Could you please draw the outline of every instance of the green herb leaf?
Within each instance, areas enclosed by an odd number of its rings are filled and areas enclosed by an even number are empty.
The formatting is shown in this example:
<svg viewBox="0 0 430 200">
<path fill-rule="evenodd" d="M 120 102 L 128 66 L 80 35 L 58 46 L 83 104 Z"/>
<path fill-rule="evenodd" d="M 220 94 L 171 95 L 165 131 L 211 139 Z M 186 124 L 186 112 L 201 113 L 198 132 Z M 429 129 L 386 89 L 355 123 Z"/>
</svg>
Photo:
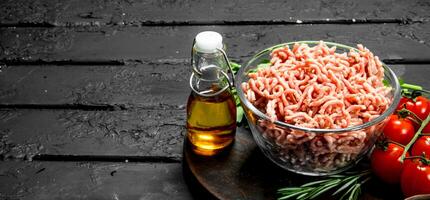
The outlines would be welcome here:
<svg viewBox="0 0 430 200">
<path fill-rule="evenodd" d="M 346 198 L 345 197 L 349 196 L 347 195 L 351 193 L 350 192 L 354 190 L 355 186 L 355 184 L 347 190 L 341 197 L 340 199 L 342 200 Z"/>
<path fill-rule="evenodd" d="M 242 121 L 244 115 L 244 111 L 242 107 L 240 106 L 238 106 L 236 110 L 236 122 L 239 123 Z"/>
<path fill-rule="evenodd" d="M 293 193 L 279 198 L 279 200 L 283 200 L 288 199 L 292 197 L 294 197 L 299 195 L 304 192 L 296 192 L 298 193 Z"/>
<path fill-rule="evenodd" d="M 385 87 L 388 87 L 389 86 L 389 82 L 385 79 L 384 78 L 382 82 Z"/>
<path fill-rule="evenodd" d="M 330 175 L 332 176 L 328 176 L 331 178 L 345 178 L 345 175 Z M 351 174 L 355 174 L 357 173 L 353 173 Z"/>
<path fill-rule="evenodd" d="M 269 67 L 270 67 L 271 64 L 269 63 L 264 63 L 257 65 L 258 70 L 259 69 L 263 69 Z"/>
<path fill-rule="evenodd" d="M 401 83 L 403 84 L 400 84 L 403 89 L 407 89 L 410 90 L 408 89 L 415 91 L 420 91 L 424 89 L 420 86 L 416 85 L 414 85 L 405 83 Z"/>
<path fill-rule="evenodd" d="M 399 78 L 398 77 L 399 84 L 402 85 L 405 83 L 403 79 Z"/>
<path fill-rule="evenodd" d="M 236 106 L 240 106 L 240 99 L 237 93 L 237 89 L 236 91 L 235 87 L 232 91 L 233 97 L 234 95 L 235 103 Z"/>
<path fill-rule="evenodd" d="M 332 194 L 332 196 L 336 195 L 342 191 L 349 187 L 353 184 L 355 184 L 360 177 L 359 176 L 357 177 L 349 177 L 347 183 L 346 183 Z"/>
<path fill-rule="evenodd" d="M 348 200 L 356 200 L 360 192 L 360 184 L 355 184 L 352 191 L 351 192 L 349 197 Z"/>
<path fill-rule="evenodd" d="M 307 193 L 303 193 L 303 194 L 297 197 L 296 199 L 300 200 L 308 198 L 306 196 L 309 194 Z"/>
<path fill-rule="evenodd" d="M 270 60 L 268 59 L 263 59 L 260 63 L 260 64 L 265 63 L 270 63 Z"/>
<path fill-rule="evenodd" d="M 306 187 L 316 185 L 318 184 L 327 182 L 333 180 L 331 179 L 326 179 L 324 180 L 316 181 L 308 183 L 302 185 L 301 187 Z"/>
<path fill-rule="evenodd" d="M 301 196 L 305 196 L 309 193 L 307 192 L 313 189 L 311 188 L 299 188 L 299 190 L 297 190 L 290 192 L 284 193 L 284 196 L 283 196 L 277 199 L 282 200 L 287 199 L 297 196 L 299 196 L 295 199 L 301 198 L 305 198 Z"/>
<path fill-rule="evenodd" d="M 236 74 L 237 73 L 241 66 L 240 64 L 233 62 L 230 61 L 230 65 L 232 68 L 233 73 Z"/>
<path fill-rule="evenodd" d="M 232 91 L 233 96 L 235 100 L 236 108 L 236 123 L 241 123 L 242 119 L 243 119 L 244 111 L 241 105 L 240 99 L 237 93 L 237 89 L 236 91 L 235 87 Z M 230 65 L 232 68 L 233 73 L 236 74 L 239 70 L 241 66 L 241 65 L 238 64 L 233 62 L 230 62 Z"/>
<path fill-rule="evenodd" d="M 339 182 L 341 182 L 341 180 L 339 179 L 335 179 L 331 181 L 326 184 L 322 185 L 315 190 L 310 193 L 309 195 L 309 199 L 311 199 L 315 198 L 323 193 L 328 190 L 334 187 L 336 187 Z"/>
<path fill-rule="evenodd" d="M 263 69 L 269 67 L 270 67 L 271 64 L 269 63 L 260 63 L 262 64 L 258 64 L 257 67 L 248 71 L 248 75 L 250 73 L 256 73 L 258 70 Z"/>
<path fill-rule="evenodd" d="M 299 187 L 292 187 L 282 188 L 277 191 L 281 195 L 278 199 L 287 199 L 295 197 L 301 200 L 310 199 L 314 199 L 319 197 L 323 194 L 335 188 L 338 188 L 333 195 L 337 195 L 346 190 L 347 190 L 340 199 L 344 199 L 347 198 L 353 200 L 357 200 L 361 192 L 361 186 L 371 178 L 371 174 L 369 170 L 365 170 L 363 171 L 347 172 L 342 175 L 333 175 L 323 180 L 319 180 L 304 184 Z M 359 182 L 360 179 L 364 179 L 363 181 Z"/>
</svg>

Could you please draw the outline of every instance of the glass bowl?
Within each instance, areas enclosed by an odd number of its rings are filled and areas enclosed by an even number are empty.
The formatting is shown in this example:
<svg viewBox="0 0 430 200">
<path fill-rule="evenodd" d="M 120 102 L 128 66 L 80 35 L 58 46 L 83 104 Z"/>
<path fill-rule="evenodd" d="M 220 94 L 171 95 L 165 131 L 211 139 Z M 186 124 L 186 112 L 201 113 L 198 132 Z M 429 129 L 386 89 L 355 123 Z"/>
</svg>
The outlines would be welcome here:
<svg viewBox="0 0 430 200">
<path fill-rule="evenodd" d="M 400 99 L 400 86 L 397 78 L 391 69 L 383 63 L 385 81 L 391 89 L 387 97 L 391 99 L 391 104 L 384 113 L 370 121 L 363 124 L 346 128 L 334 129 L 320 129 L 301 127 L 290 124 L 280 121 L 271 122 L 269 117 L 255 107 L 246 98 L 242 89 L 241 84 L 249 79 L 247 75 L 250 70 L 255 70 L 257 65 L 270 59 L 270 54 L 272 50 L 287 45 L 291 48 L 294 43 L 305 43 L 311 46 L 318 44 L 320 41 L 299 41 L 276 45 L 266 49 L 256 54 L 246 65 L 241 67 L 236 77 L 236 87 L 247 119 L 254 139 L 264 155 L 276 164 L 285 169 L 299 174 L 315 176 L 320 176 L 329 175 L 341 172 L 353 166 L 359 162 L 373 146 L 377 137 L 381 134 L 386 123 L 389 115 L 393 113 Z M 340 53 L 347 52 L 355 48 L 337 43 L 325 42 L 328 47 L 336 46 L 336 52 Z M 337 138 L 335 142 L 330 145 L 323 138 L 328 135 Z M 352 138 L 348 136 L 353 136 L 354 139 L 346 140 L 341 138 Z M 285 138 L 279 141 L 280 136 Z"/>
</svg>

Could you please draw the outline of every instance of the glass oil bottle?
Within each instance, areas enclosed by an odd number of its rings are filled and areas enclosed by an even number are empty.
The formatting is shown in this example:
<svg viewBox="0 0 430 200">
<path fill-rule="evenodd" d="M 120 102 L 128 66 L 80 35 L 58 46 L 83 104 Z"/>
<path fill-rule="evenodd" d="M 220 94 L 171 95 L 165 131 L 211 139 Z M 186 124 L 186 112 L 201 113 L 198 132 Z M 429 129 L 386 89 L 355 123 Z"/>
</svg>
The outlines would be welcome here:
<svg viewBox="0 0 430 200">
<path fill-rule="evenodd" d="M 236 106 L 231 90 L 234 84 L 234 80 L 227 56 L 223 49 L 222 37 L 218 32 L 206 31 L 198 34 L 195 39 L 193 44 L 191 62 L 193 68 L 193 72 L 190 78 L 190 87 L 192 90 L 187 103 L 187 141 L 194 153 L 201 155 L 208 156 L 214 155 L 219 153 L 231 144 L 234 140 L 236 128 Z M 228 74 L 231 73 L 231 79 Z"/>
</svg>

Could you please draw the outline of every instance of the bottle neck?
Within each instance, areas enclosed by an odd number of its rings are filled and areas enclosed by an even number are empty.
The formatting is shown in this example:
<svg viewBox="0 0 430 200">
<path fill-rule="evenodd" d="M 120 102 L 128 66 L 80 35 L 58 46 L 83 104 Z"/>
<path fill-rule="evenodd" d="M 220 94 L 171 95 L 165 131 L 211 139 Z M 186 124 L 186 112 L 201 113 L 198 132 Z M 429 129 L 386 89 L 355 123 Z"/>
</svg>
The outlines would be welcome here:
<svg viewBox="0 0 430 200">
<path fill-rule="evenodd" d="M 193 51 L 193 64 L 192 62 L 193 69 L 193 73 L 191 77 L 190 84 L 191 87 L 196 94 L 203 96 L 214 96 L 226 90 L 231 86 L 230 83 L 229 77 L 227 73 L 228 69 L 227 64 L 221 52 L 210 53 L 202 53 L 197 51 Z"/>
<path fill-rule="evenodd" d="M 190 84 L 194 92 L 202 96 L 207 96 L 216 95 L 216 94 L 228 89 L 230 86 L 228 75 L 221 69 L 218 67 L 214 65 L 211 65 L 204 67 L 200 70 L 201 74 L 193 73 L 191 77 Z"/>
</svg>

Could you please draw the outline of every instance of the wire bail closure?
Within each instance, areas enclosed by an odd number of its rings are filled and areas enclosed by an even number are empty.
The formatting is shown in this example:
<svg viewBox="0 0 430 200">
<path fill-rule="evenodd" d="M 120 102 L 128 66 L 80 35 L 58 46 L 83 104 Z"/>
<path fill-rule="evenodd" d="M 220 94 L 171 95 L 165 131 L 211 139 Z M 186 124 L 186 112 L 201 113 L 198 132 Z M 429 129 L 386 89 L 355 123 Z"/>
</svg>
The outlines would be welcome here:
<svg viewBox="0 0 430 200">
<path fill-rule="evenodd" d="M 196 66 L 192 63 L 194 63 L 193 52 L 194 51 L 195 39 L 194 39 L 192 44 L 191 53 L 191 64 L 193 67 L 193 71 L 190 77 L 190 81 L 189 83 L 192 90 L 192 91 L 201 96 L 206 97 L 211 97 L 216 96 L 220 94 L 229 88 L 232 90 L 235 84 L 235 79 L 233 71 L 226 53 L 223 49 L 219 48 L 215 49 L 218 51 L 223 55 L 223 57 L 227 63 L 228 69 L 228 71 L 231 75 L 231 80 L 230 77 L 227 73 L 222 70 L 220 70 L 221 74 L 227 79 L 228 85 L 224 87 L 220 90 L 214 93 L 210 93 L 214 91 L 212 90 L 208 90 L 200 92 L 195 89 L 192 83 L 194 78 L 196 74 L 201 77 L 202 73 L 198 68 L 197 70 Z"/>
</svg>

